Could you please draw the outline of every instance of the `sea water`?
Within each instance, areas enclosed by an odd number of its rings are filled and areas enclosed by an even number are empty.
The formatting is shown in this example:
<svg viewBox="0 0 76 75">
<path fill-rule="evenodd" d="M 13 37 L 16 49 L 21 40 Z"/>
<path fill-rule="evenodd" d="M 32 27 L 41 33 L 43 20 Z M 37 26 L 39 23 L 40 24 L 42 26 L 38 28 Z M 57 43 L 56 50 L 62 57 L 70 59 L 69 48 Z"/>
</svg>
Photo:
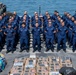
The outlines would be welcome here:
<svg viewBox="0 0 76 75">
<path fill-rule="evenodd" d="M 4 3 L 7 7 L 7 10 L 11 12 L 15 11 L 19 14 L 17 15 L 21 15 L 19 16 L 23 15 L 24 11 L 27 11 L 29 15 L 33 15 L 35 11 L 39 12 L 39 5 L 41 9 L 41 11 L 40 9 L 41 13 L 41 14 L 45 14 L 45 11 L 47 11 L 52 15 L 54 11 L 55 10 L 59 11 L 60 15 L 61 15 L 66 11 L 73 15 L 75 13 L 76 9 L 76 0 L 0 0 L 0 2 Z"/>
</svg>

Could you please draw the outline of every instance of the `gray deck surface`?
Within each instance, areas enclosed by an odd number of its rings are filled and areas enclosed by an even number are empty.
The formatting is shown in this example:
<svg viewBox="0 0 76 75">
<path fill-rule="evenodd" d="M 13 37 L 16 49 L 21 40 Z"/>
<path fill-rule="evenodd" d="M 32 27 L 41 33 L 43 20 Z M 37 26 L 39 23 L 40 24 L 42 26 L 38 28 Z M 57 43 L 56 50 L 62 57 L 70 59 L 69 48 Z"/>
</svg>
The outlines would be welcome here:
<svg viewBox="0 0 76 75">
<path fill-rule="evenodd" d="M 8 64 L 7 65 L 5 69 L 1 74 L 0 72 L 0 75 L 8 75 L 9 72 L 13 64 L 14 59 L 18 57 L 29 57 L 31 53 L 32 54 L 36 54 L 37 57 L 44 56 L 42 57 L 53 56 L 66 57 L 70 57 L 72 59 L 73 63 L 73 66 L 76 70 L 76 52 L 73 53 L 71 49 L 72 48 L 67 48 L 67 52 L 66 53 L 62 50 L 58 52 L 56 52 L 56 47 L 54 51 L 55 52 L 51 52 L 51 50 L 50 50 L 47 52 L 45 52 L 46 49 L 44 45 L 42 43 L 43 49 L 42 47 L 40 54 L 37 50 L 35 53 L 32 52 L 33 50 L 31 47 L 29 53 L 25 52 L 27 51 L 23 51 L 22 53 L 18 52 L 20 51 L 19 47 L 19 43 L 17 46 L 17 50 L 12 54 L 11 52 L 7 54 L 6 55 L 6 51 L 5 47 L 6 49 L 5 45 L 4 48 L 1 53 L 3 53 L 4 54 Z"/>
<path fill-rule="evenodd" d="M 30 43 L 30 50 L 28 54 L 25 49 L 22 53 L 18 52 L 20 51 L 20 44 L 18 43 L 16 50 L 13 54 L 11 52 L 7 54 L 6 53 L 6 45 L 5 45 L 3 50 L 0 52 L 4 54 L 7 61 L 7 65 L 5 69 L 1 74 L 0 72 L 0 75 L 8 75 L 9 72 L 13 64 L 14 59 L 18 57 L 28 57 L 31 55 L 29 54 L 34 54 L 38 57 L 43 56 L 43 57 L 52 56 L 67 57 L 70 57 L 72 59 L 73 63 L 73 66 L 76 70 L 76 52 L 73 53 L 72 50 L 72 48 L 69 48 L 66 42 L 67 48 L 66 52 L 67 50 L 66 54 L 63 50 L 59 50 L 61 51 L 57 52 L 57 44 L 53 45 L 55 46 L 54 52 L 53 53 L 50 49 L 48 52 L 45 52 L 46 48 L 45 47 L 45 42 L 42 41 L 41 48 L 42 46 L 40 54 L 38 51 L 37 51 L 33 53 L 32 43 L 33 39 L 32 40 L 32 35 L 29 36 L 31 36 Z"/>
</svg>

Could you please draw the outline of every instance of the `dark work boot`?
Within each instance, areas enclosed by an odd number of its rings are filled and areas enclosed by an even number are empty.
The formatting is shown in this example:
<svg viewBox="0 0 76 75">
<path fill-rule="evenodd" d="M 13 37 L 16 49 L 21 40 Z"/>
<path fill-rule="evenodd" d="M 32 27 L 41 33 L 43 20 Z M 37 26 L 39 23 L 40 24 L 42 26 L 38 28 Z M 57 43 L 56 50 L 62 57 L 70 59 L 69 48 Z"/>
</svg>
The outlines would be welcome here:
<svg viewBox="0 0 76 75">
<path fill-rule="evenodd" d="M 62 49 L 64 50 L 65 53 L 66 51 L 66 49 Z"/>
<path fill-rule="evenodd" d="M 26 51 L 29 52 L 29 49 L 27 47 Z"/>
<path fill-rule="evenodd" d="M 41 52 L 41 49 L 38 49 L 38 52 Z"/>
<path fill-rule="evenodd" d="M 50 50 L 47 48 L 46 51 L 47 52 Z"/>
<path fill-rule="evenodd" d="M 51 51 L 54 52 L 54 48 L 51 48 Z"/>
<path fill-rule="evenodd" d="M 20 51 L 21 52 L 25 49 L 21 48 Z"/>
<path fill-rule="evenodd" d="M 37 51 L 36 50 L 36 48 L 33 48 L 33 52 Z"/>
<path fill-rule="evenodd" d="M 61 49 L 57 48 L 57 52 L 61 51 L 59 50 Z"/>
<path fill-rule="evenodd" d="M 75 49 L 71 50 L 74 52 L 75 52 Z"/>
<path fill-rule="evenodd" d="M 9 53 L 11 51 L 7 50 L 6 53 Z"/>
</svg>

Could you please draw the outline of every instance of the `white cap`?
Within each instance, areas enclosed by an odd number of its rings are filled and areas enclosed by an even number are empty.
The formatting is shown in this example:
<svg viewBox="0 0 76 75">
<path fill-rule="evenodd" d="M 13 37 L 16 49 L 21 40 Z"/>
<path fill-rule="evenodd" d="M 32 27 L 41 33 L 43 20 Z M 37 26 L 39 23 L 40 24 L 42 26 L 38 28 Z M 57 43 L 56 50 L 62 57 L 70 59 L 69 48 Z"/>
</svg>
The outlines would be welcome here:
<svg viewBox="0 0 76 75">
<path fill-rule="evenodd" d="M 15 10 L 13 13 L 15 16 L 17 14 Z"/>
<path fill-rule="evenodd" d="M 24 14 L 27 14 L 27 11 L 25 11 Z"/>
<path fill-rule="evenodd" d="M 34 12 L 34 14 L 37 14 L 37 12 Z"/>
</svg>

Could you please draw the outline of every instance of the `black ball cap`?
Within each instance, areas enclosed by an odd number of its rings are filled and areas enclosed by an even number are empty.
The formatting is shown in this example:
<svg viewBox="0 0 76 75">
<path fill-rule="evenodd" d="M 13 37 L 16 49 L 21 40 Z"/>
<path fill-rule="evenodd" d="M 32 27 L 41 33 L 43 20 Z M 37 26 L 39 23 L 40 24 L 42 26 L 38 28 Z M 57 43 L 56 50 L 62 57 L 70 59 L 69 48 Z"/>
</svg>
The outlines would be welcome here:
<svg viewBox="0 0 76 75">
<path fill-rule="evenodd" d="M 24 24 L 25 25 L 24 21 L 22 24 L 23 25 Z"/>
<path fill-rule="evenodd" d="M 9 23 L 8 26 L 11 26 L 11 23 Z"/>
</svg>

